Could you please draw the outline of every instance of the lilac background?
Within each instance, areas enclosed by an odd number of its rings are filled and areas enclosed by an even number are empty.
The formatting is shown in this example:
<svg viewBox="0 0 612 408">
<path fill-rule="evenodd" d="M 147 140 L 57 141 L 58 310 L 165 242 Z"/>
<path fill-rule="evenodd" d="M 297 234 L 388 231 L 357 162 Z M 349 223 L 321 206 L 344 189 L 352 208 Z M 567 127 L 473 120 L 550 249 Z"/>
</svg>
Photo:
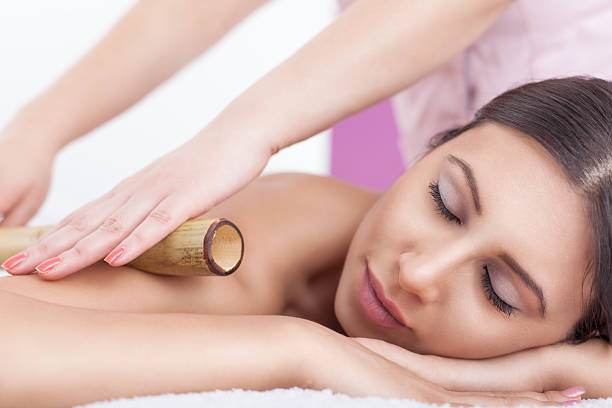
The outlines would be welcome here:
<svg viewBox="0 0 612 408">
<path fill-rule="evenodd" d="M 332 129 L 331 170 L 331 176 L 374 191 L 383 191 L 389 188 L 405 170 L 398 146 L 398 130 L 393 115 L 391 104 L 389 100 L 385 100 L 371 107 L 336 124 Z"/>
</svg>

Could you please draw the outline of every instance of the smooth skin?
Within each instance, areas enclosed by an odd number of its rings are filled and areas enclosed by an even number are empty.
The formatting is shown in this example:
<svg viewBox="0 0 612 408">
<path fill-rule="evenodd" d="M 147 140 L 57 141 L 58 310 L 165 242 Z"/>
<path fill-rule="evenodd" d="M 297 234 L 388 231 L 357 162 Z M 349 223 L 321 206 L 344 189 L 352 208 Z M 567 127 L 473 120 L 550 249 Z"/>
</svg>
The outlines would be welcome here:
<svg viewBox="0 0 612 408">
<path fill-rule="evenodd" d="M 66 406 L 114 397 L 238 388 L 261 390 L 296 386 L 313 389 L 329 389 L 353 396 L 374 395 L 439 403 L 497 405 L 553 405 L 569 398 L 556 391 L 534 391 L 464 392 L 452 391 L 420 376 L 413 367 L 400 364 L 325 326 L 327 319 L 319 310 L 294 309 L 295 316 L 280 316 L 291 305 L 300 305 L 300 292 L 291 292 L 290 287 L 308 289 L 318 286 L 312 278 L 338 275 L 351 238 L 361 219 L 380 195 L 326 177 L 289 173 L 262 177 L 201 217 L 207 217 L 222 213 L 236 221 L 245 235 L 245 258 L 239 270 L 227 277 L 181 277 L 152 275 L 126 266 L 113 268 L 103 263 L 93 265 L 62 280 L 47 281 L 34 274 L 0 278 L 0 329 L 3 333 L 3 363 L 0 373 L 4 385 L 0 406 Z M 328 312 L 332 310 L 334 292 L 323 291 L 314 294 Z M 307 319 L 320 317 L 321 324 Z M 404 357 L 415 355 L 407 351 Z"/>
<path fill-rule="evenodd" d="M 103 258 L 119 247 L 126 250 L 112 265 L 125 265 L 173 231 L 182 223 L 201 214 L 246 186 L 262 172 L 270 157 L 281 149 L 314 135 L 336 122 L 409 86 L 468 46 L 496 20 L 512 1 L 508 0 L 429 0 L 425 1 L 359 0 L 343 12 L 337 20 L 293 55 L 237 98 L 216 118 L 188 142 L 121 182 L 110 191 L 70 214 L 36 243 L 25 250 L 26 260 L 9 270 L 14 274 L 31 273 L 43 261 L 59 257 L 57 265 L 43 277 L 50 280 L 60 279 Z M 1 139 L 35 140 L 44 136 L 44 145 L 57 149 L 119 113 L 193 58 L 261 2 L 256 1 L 198 2 L 184 1 L 183 6 L 150 0 L 137 4 L 96 47 L 38 98 L 18 112 Z M 203 25 L 213 16 L 222 15 L 224 24 Z M 169 61 L 168 65 L 151 70 L 151 61 Z M 106 69 L 100 72 L 98 61 L 104 59 Z M 145 48 L 136 46 L 144 42 L 157 45 Z M 204 184 L 201 180 L 201 174 L 208 175 Z M 25 144 L 23 154 L 15 157 L 27 157 Z M 163 26 L 162 35 L 155 30 Z"/>
<path fill-rule="evenodd" d="M 93 49 L 38 96 L 20 109 L 0 132 L 0 149 L 3 153 L 3 159 L 0 163 L 0 189 L 11 192 L 0 197 L 0 212 L 3 216 L 0 226 L 24 225 L 38 210 L 48 191 L 53 160 L 58 151 L 67 144 L 106 122 L 133 105 L 201 53 L 205 51 L 230 29 L 265 0 L 234 0 L 201 2 L 188 0 L 180 0 L 171 2 L 144 0 L 136 4 Z"/>
<path fill-rule="evenodd" d="M 591 285 L 589 279 L 581 286 L 594 248 L 584 198 L 573 190 L 561 168 L 544 147 L 526 135 L 504 125 L 486 124 L 470 130 L 435 149 L 404 173 L 372 208 L 361 222 L 348 252 L 336 299 L 336 314 L 349 335 L 382 339 L 419 353 L 474 359 L 491 357 L 562 341 L 581 317 Z M 397 305 L 408 327 L 397 329 L 382 328 L 365 320 L 355 296 L 367 262 L 371 272 L 381 284 L 385 295 Z M 512 269 L 513 264 L 519 265 L 541 289 L 545 308 L 544 316 L 538 298 Z M 431 183 L 437 183 L 444 204 L 457 220 L 444 216 L 431 196 Z M 461 167 L 456 160 L 470 168 L 478 206 Z M 482 280 L 487 274 L 498 301 L 493 303 Z M 505 309 L 497 308 L 502 301 Z"/>
<path fill-rule="evenodd" d="M 129 251 L 115 265 L 124 265 L 160 240 L 186 219 L 196 217 L 218 204 L 228 200 L 258 175 L 270 156 L 280 149 L 310 136 L 339 120 L 410 85 L 469 45 L 502 13 L 510 1 L 475 1 L 466 6 L 465 1 L 436 1 L 408 2 L 360 0 L 348 9 L 336 22 L 238 98 L 218 117 L 189 142 L 121 183 L 111 191 L 69 216 L 35 246 L 27 250 L 28 260 L 11 271 L 17 275 L 30 273 L 37 264 L 50 257 L 60 254 L 63 262 L 48 275 L 17 276 L 8 279 L 30 279 L 46 285 L 64 284 L 62 278 L 92 265 L 122 242 Z M 27 148 L 35 144 L 52 155 L 64 145 L 114 116 L 144 95 L 209 45 L 201 39 L 219 36 L 261 2 L 185 2 L 186 8 L 177 7 L 169 14 L 164 2 L 142 1 L 94 49 L 38 98 L 19 111 L 2 133 L 1 142 L 14 145 L 12 157 L 28 157 Z M 100 72 L 97 60 L 122 49 L 124 59 L 111 61 L 110 69 Z M 148 48 L 152 55 L 128 52 L 142 41 L 159 44 L 160 48 Z M 226 25 L 200 24 L 212 15 L 227 16 Z M 180 295 L 172 295 L 172 288 L 183 294 L 188 284 L 167 287 L 169 298 L 184 300 Z M 13 208 L 21 203 L 15 194 L 5 199 L 4 208 Z M 243 167 L 232 166 L 232 173 L 218 174 L 228 161 L 225 157 Z M 148 61 L 161 59 L 170 63 L 152 71 Z M 155 30 L 135 30 L 146 20 L 154 22 Z M 214 32 L 192 41 L 188 39 L 192 34 L 210 29 Z M 192 178 L 194 174 L 216 174 L 204 183 Z M 157 38 L 159 26 L 168 29 L 161 37 L 169 43 L 148 40 Z M 50 168 L 50 155 L 41 159 L 41 169 Z M 164 310 L 172 301 L 161 306 L 143 303 L 154 310 Z M 32 188 L 42 191 L 44 182 L 36 181 Z M 116 303 L 138 308 L 128 298 L 122 302 Z M 155 185 L 156 191 L 143 192 L 138 189 Z M 458 395 L 445 394 L 446 401 L 457 400 Z M 32 208 L 18 211 L 24 214 L 34 214 Z M 177 307 L 201 308 L 197 303 Z M 361 36 L 379 41 L 360 42 Z M 133 68 L 133 72 L 122 71 L 126 64 Z M 299 266 L 319 258 L 308 257 Z M 158 284 L 157 289 L 163 293 L 167 289 Z M 507 387 L 517 386 L 509 379 Z M 176 185 L 187 187 L 174 191 Z M 84 98 L 93 103 L 82 104 Z M 322 239 L 318 229 L 316 239 Z M 368 361 L 380 361 L 367 356 Z M 361 382 L 358 389 L 365 391 Z"/>
</svg>

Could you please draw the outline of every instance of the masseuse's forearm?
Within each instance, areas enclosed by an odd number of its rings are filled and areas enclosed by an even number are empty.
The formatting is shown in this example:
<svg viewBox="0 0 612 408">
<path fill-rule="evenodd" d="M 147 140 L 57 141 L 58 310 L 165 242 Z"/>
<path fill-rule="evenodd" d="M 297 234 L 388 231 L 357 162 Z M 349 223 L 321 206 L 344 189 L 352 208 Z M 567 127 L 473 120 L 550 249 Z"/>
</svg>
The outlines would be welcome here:
<svg viewBox="0 0 612 408">
<path fill-rule="evenodd" d="M 358 0 L 334 22 L 295 54 L 264 77 L 234 101 L 200 134 L 215 134 L 260 139 L 273 154 L 280 149 L 311 136 L 327 128 L 337 121 L 393 94 L 410 85 L 463 50 L 491 25 L 512 0 Z"/>
<path fill-rule="evenodd" d="M 260 390 L 291 387 L 300 384 L 299 361 L 301 350 L 299 319 L 281 316 L 208 315 L 175 313 L 149 314 L 97 311 L 62 306 L 35 300 L 7 292 L 0 292 L 1 380 L 0 406 L 63 407 L 111 398 L 170 393 L 179 393 L 238 388 Z"/>
<path fill-rule="evenodd" d="M 19 110 L 7 127 L 7 133 L 24 138 L 35 138 L 36 142 L 56 150 L 114 117 L 136 102 L 205 50 L 244 17 L 266 0 L 242 0 L 202 1 L 186 0 L 172 1 L 142 0 L 133 7 L 112 29 L 102 40 L 41 94 Z"/>
</svg>

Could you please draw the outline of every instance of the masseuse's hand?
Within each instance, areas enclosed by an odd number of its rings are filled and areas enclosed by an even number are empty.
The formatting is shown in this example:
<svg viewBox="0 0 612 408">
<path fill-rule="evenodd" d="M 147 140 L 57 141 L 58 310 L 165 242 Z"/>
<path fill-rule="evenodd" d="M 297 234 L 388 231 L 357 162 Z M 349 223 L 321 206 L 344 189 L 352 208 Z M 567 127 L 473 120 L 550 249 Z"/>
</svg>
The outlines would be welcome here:
<svg viewBox="0 0 612 408">
<path fill-rule="evenodd" d="M 382 340 L 367 338 L 353 338 L 360 344 L 409 370 L 419 376 L 443 387 L 448 390 L 464 392 L 493 390 L 505 392 L 533 391 L 539 393 L 558 390 L 568 399 L 581 399 L 585 392 L 584 387 L 575 385 L 584 383 L 585 379 L 572 374 L 578 371 L 570 366 L 563 370 L 554 365 L 571 357 L 566 352 L 574 346 L 560 344 L 551 346 L 538 347 L 488 359 L 459 359 L 433 355 L 421 355 Z"/>
<path fill-rule="evenodd" d="M 36 268 L 40 276 L 52 280 L 59 279 L 90 265 L 103 258 L 113 266 L 123 265 L 134 259 L 175 230 L 180 224 L 206 211 L 247 184 L 261 173 L 269 159 L 270 151 L 246 137 L 239 140 L 223 135 L 216 137 L 206 133 L 201 133 L 193 139 L 124 180 L 107 193 L 70 214 L 52 229 L 48 231 L 34 244 L 21 252 L 26 255 L 23 261 L 8 271 L 13 274 L 30 273 Z M 5 264 L 13 262 L 10 257 Z M 18 255 L 15 259 L 24 258 Z"/>
<path fill-rule="evenodd" d="M 0 214 L 4 216 L 0 223 L 0 227 L 8 227 L 25 225 L 38 210 L 45 198 L 49 188 L 52 166 L 56 150 L 46 145 L 40 140 L 34 141 L 29 139 L 27 135 L 10 126 L 0 132 L 0 193 Z"/>
</svg>

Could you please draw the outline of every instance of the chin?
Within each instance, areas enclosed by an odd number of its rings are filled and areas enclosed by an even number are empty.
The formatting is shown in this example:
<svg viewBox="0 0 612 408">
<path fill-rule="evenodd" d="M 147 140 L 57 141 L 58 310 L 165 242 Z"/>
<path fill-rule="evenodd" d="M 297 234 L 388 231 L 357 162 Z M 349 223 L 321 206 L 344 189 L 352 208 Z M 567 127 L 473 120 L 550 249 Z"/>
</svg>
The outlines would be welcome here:
<svg viewBox="0 0 612 408">
<path fill-rule="evenodd" d="M 340 279 L 336 292 L 334 300 L 334 313 L 340 325 L 348 337 L 355 337 L 350 328 L 345 322 L 346 322 L 344 311 L 345 308 L 342 307 L 343 300 L 343 296 L 341 293 L 340 289 L 342 286 L 342 280 L 345 274 L 343 274 Z"/>
</svg>

